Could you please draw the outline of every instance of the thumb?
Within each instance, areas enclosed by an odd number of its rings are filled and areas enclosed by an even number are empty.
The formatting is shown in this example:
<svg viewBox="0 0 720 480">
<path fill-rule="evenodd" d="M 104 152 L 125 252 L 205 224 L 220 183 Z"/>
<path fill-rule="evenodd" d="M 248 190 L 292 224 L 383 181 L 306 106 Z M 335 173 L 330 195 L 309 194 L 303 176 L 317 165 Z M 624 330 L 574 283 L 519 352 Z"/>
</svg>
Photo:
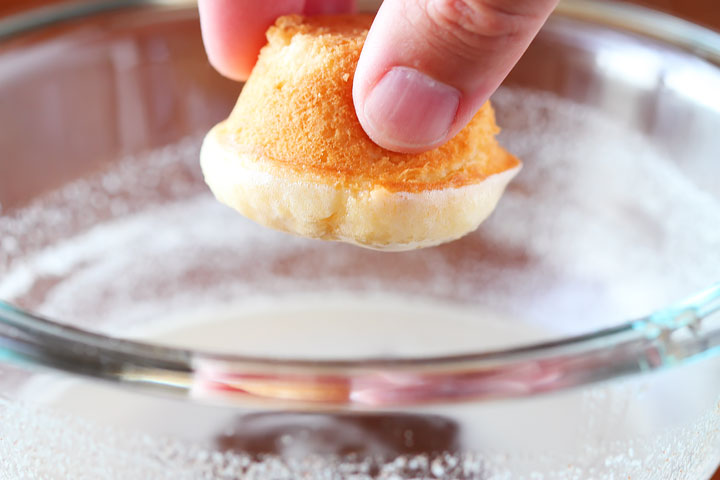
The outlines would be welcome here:
<svg viewBox="0 0 720 480">
<path fill-rule="evenodd" d="M 385 0 L 370 30 L 357 66 L 353 87 L 353 98 L 360 123 L 373 141 L 387 149 L 404 152 L 418 152 L 437 147 L 451 138 L 466 125 L 499 85 L 523 53 L 556 4 L 558 0 Z"/>
</svg>

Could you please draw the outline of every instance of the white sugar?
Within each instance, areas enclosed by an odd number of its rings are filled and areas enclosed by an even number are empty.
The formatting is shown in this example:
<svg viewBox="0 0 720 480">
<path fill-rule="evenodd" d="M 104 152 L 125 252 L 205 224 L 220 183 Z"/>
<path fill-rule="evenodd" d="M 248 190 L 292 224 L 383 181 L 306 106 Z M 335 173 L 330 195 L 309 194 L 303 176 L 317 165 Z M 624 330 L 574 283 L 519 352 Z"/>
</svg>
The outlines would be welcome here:
<svg viewBox="0 0 720 480">
<path fill-rule="evenodd" d="M 4 239 L 0 245 L 0 296 L 61 320 L 102 330 L 114 330 L 113 322 L 148 323 L 233 300 L 283 293 L 368 290 L 462 302 L 561 334 L 586 331 L 643 315 L 717 281 L 720 268 L 720 199 L 703 190 L 640 134 L 630 132 L 593 110 L 543 94 L 505 90 L 495 96 L 503 144 L 526 163 L 502 200 L 496 212 L 477 232 L 445 246 L 400 254 L 375 253 L 350 246 L 296 238 L 260 227 L 215 202 L 203 184 L 197 163 L 199 138 L 192 138 L 138 158 L 124 160 L 114 170 L 71 184 L 14 215 L 0 219 Z"/>
<path fill-rule="evenodd" d="M 78 326 L 114 333 L 158 338 L 182 326 L 200 335 L 203 319 L 195 313 L 263 308 L 258 299 L 286 300 L 296 295 L 334 295 L 333 315 L 340 318 L 343 298 L 360 291 L 371 304 L 353 308 L 350 325 L 372 315 L 359 336 L 338 331 L 336 337 L 365 353 L 382 346 L 382 354 L 450 353 L 440 343 L 457 349 L 479 347 L 458 341 L 461 327 L 481 341 L 489 318 L 503 320 L 502 331 L 533 329 L 563 334 L 590 330 L 640 315 L 717 281 L 720 270 L 720 200 L 702 189 L 640 134 L 629 132 L 596 112 L 543 94 L 502 90 L 495 98 L 505 146 L 525 161 L 525 167 L 490 220 L 475 233 L 446 246 L 401 254 L 389 254 L 287 236 L 255 225 L 214 201 L 203 185 L 197 165 L 197 137 L 121 163 L 114 170 L 71 184 L 19 212 L 0 218 L 0 297 Z M 408 455 L 387 459 L 373 476 L 367 461 L 308 456 L 295 460 L 269 454 L 262 458 L 216 449 L 213 443 L 180 438 L 182 427 L 199 433 L 182 414 L 188 406 L 81 383 L 66 389 L 64 409 L 78 408 L 75 416 L 31 403 L 48 399 L 51 384 L 40 378 L 34 390 L 28 385 L 27 403 L 0 401 L 0 444 L 9 478 L 24 478 L 29 471 L 42 478 L 322 478 L 456 477 L 499 479 L 512 477 L 557 479 L 602 478 L 662 479 L 710 472 L 718 439 L 718 418 L 713 400 L 704 412 L 704 400 L 715 395 L 706 379 L 712 365 L 694 365 L 693 375 L 676 369 L 659 375 L 569 392 L 559 412 L 545 408 L 558 398 L 538 397 L 523 413 L 551 425 L 534 433 L 555 433 L 523 450 L 500 447 L 511 426 L 530 439 L 513 403 L 435 407 L 431 411 L 457 420 L 474 449 L 440 456 Z M 450 321 L 450 310 L 435 310 L 444 302 L 460 303 L 477 313 L 477 326 L 466 313 L 454 331 L 431 330 L 426 318 L 422 336 L 434 343 L 424 350 L 407 317 L 393 315 L 408 296 L 428 302 L 412 304 L 440 323 Z M 314 318 L 290 313 L 278 324 L 259 314 L 253 323 L 252 353 L 263 354 L 261 342 L 277 340 L 268 329 L 280 325 L 303 332 L 304 351 L 312 353 Z M 561 439 L 560 427 L 584 434 L 581 452 L 550 451 L 548 445 Z M 677 408 L 677 401 L 664 403 L 668 386 L 691 384 L 694 410 Z M 210 437 L 227 428 L 237 411 L 212 410 L 221 422 L 202 421 Z M 685 417 L 672 428 L 661 429 L 670 412 Z M 219 328 L 224 324 L 209 312 L 206 327 Z M 406 323 L 407 328 L 382 329 L 382 321 Z M 396 297 L 392 308 L 378 300 L 380 294 Z M 334 352 L 347 353 L 341 344 L 334 344 Z M 282 315 L 282 304 L 268 309 Z M 649 395 L 647 381 L 657 388 Z"/>
</svg>

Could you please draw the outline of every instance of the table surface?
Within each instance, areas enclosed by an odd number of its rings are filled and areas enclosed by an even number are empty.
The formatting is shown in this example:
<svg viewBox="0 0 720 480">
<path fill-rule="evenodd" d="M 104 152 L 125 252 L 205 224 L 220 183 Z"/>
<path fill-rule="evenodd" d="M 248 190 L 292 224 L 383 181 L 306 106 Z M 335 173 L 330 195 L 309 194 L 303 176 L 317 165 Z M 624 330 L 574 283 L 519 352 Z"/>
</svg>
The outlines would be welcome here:
<svg viewBox="0 0 720 480">
<path fill-rule="evenodd" d="M 720 0 L 626 0 L 634 3 L 652 7 L 678 16 L 713 29 L 720 32 Z M 55 0 L 4 0 L 0 6 L 0 17 L 17 12 L 18 10 L 50 3 L 55 3 Z M 710 479 L 713 480 L 720 480 L 720 470 Z"/>
</svg>

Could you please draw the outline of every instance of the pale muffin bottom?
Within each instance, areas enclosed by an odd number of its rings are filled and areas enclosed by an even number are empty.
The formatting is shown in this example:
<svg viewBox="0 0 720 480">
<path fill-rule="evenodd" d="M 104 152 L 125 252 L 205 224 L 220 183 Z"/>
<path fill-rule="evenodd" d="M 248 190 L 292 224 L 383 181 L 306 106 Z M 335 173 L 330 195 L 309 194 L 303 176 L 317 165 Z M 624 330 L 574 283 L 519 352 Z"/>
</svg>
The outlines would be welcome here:
<svg viewBox="0 0 720 480">
<path fill-rule="evenodd" d="M 489 176 L 479 182 L 463 186 L 414 192 L 391 192 L 384 188 L 368 184 L 367 188 L 347 188 L 313 180 L 265 159 L 238 152 L 220 135 L 223 130 L 221 124 L 212 129 L 205 138 L 200 154 L 201 165 L 206 182 L 218 200 L 260 224 L 293 234 L 319 239 L 344 241 L 368 248 L 387 251 L 404 251 L 436 245 L 456 239 L 472 231 L 491 214 L 507 185 L 520 169 L 520 165 Z"/>
</svg>

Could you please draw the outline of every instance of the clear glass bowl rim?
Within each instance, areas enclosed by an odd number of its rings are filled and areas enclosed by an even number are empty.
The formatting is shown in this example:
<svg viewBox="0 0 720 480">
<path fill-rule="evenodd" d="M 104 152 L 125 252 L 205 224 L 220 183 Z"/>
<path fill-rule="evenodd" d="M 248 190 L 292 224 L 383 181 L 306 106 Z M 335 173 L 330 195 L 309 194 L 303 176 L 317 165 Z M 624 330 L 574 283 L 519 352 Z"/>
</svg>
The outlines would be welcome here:
<svg viewBox="0 0 720 480">
<path fill-rule="evenodd" d="M 443 357 L 391 358 L 371 358 L 340 360 L 279 359 L 230 355 L 173 348 L 109 337 L 54 322 L 0 301 L 0 361 L 31 367 L 41 367 L 114 382 L 150 393 L 161 393 L 205 403 L 225 404 L 254 403 L 298 407 L 369 408 L 443 402 L 500 400 L 551 392 L 690 362 L 720 352 L 720 318 L 720 282 L 693 297 L 636 320 L 586 334 L 504 350 Z M 554 14 L 629 31 L 663 41 L 689 51 L 713 63 L 720 64 L 720 35 L 697 25 L 643 7 L 599 0 L 562 1 Z M 80 18 L 110 10 L 147 6 L 186 7 L 194 2 L 183 0 L 114 0 L 110 2 L 83 1 L 36 9 L 0 21 L 0 41 L 56 22 Z"/>
</svg>

